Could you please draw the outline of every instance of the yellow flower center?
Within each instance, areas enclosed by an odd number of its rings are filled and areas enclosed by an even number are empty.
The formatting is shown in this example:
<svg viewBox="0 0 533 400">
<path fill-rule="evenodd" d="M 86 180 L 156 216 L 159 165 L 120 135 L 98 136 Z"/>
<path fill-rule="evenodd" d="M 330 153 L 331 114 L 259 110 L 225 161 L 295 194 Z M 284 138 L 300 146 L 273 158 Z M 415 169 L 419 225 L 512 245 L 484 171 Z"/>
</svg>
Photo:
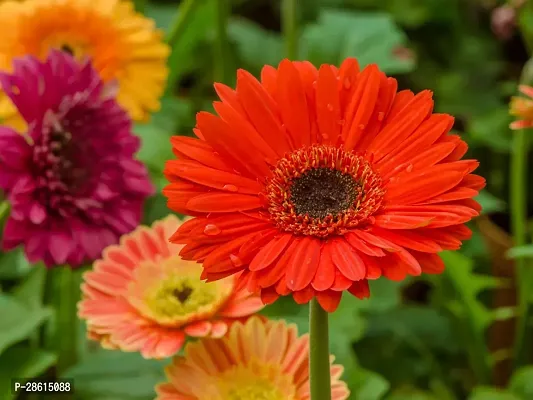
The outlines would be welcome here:
<svg viewBox="0 0 533 400">
<path fill-rule="evenodd" d="M 217 384 L 218 392 L 220 399 L 229 400 L 295 400 L 295 387 L 291 376 L 284 374 L 281 370 L 279 365 L 266 364 L 263 362 L 254 359 L 246 365 L 241 365 L 226 371 L 219 378 Z M 205 400 L 214 398 L 210 395 L 205 397 Z"/>
<path fill-rule="evenodd" d="M 528 120 L 533 120 L 533 100 L 527 99 L 520 97 L 512 97 L 510 104 L 510 114 Z"/>
<path fill-rule="evenodd" d="M 218 298 L 217 285 L 210 285 L 188 277 L 182 277 L 178 275 L 169 276 L 168 280 L 161 282 L 160 286 L 155 288 L 147 294 L 146 301 L 148 305 L 154 313 L 166 318 L 186 315 L 196 311 L 202 307 L 209 305 Z"/>
<path fill-rule="evenodd" d="M 128 295 L 129 302 L 143 315 L 161 325 L 177 327 L 193 321 L 211 317 L 220 309 L 231 294 L 233 287 L 233 282 L 231 278 L 205 284 L 200 278 L 201 274 L 201 266 L 193 262 L 181 260 L 179 256 L 169 258 L 141 264 L 135 272 L 134 280 L 130 285 Z"/>
<path fill-rule="evenodd" d="M 229 390 L 225 398 L 229 400 L 286 400 L 277 388 L 273 387 L 271 383 L 263 380 L 257 380 L 256 382 L 248 383 L 244 386 L 237 387 Z"/>
</svg>

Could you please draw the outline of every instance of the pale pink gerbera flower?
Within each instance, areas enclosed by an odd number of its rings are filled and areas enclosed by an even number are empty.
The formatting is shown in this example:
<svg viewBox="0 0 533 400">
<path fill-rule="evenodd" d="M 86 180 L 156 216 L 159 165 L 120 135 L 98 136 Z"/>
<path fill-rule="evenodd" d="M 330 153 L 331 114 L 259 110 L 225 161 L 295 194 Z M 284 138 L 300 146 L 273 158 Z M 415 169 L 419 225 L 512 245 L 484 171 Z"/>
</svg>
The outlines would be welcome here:
<svg viewBox="0 0 533 400">
<path fill-rule="evenodd" d="M 103 258 L 95 263 L 93 269 L 85 274 L 82 286 L 83 299 L 79 304 L 79 317 L 87 320 L 89 338 L 100 341 L 105 348 L 139 352 L 146 358 L 164 358 L 174 355 L 181 349 L 187 336 L 194 337 L 220 337 L 226 334 L 229 325 L 236 320 L 242 319 L 260 310 L 263 306 L 260 298 L 243 289 L 236 288 L 234 277 L 207 284 L 201 280 L 202 267 L 194 262 L 182 260 L 178 254 L 182 246 L 171 244 L 167 239 L 181 224 L 175 216 L 168 216 L 163 220 L 155 222 L 151 227 L 139 227 L 133 232 L 122 237 L 119 245 L 111 246 L 104 250 Z"/>
<path fill-rule="evenodd" d="M 309 335 L 298 336 L 296 325 L 287 325 L 285 321 L 261 321 L 258 317 L 250 318 L 245 324 L 238 323 L 233 325 L 227 335 L 220 339 L 207 339 L 186 345 L 184 356 L 176 356 L 166 370 L 168 382 L 156 385 L 157 400 L 229 400 L 236 399 L 301 400 L 310 400 L 309 369 Z M 345 383 L 340 380 L 344 367 L 337 365 L 331 365 L 330 369 L 331 381 L 331 400 L 344 400 L 349 398 L 349 391 Z"/>
<path fill-rule="evenodd" d="M 133 135 L 129 118 L 125 111 L 119 107 L 114 98 L 112 87 L 105 86 L 89 62 L 79 63 L 69 55 L 56 50 L 51 52 L 44 63 L 30 56 L 15 60 L 12 74 L 0 73 L 0 84 L 27 123 L 28 129 L 22 135 L 7 127 L 0 127 L 0 186 L 11 205 L 11 214 L 6 223 L 3 238 L 3 248 L 7 251 L 22 244 L 30 262 L 42 261 L 48 266 L 65 264 L 75 267 L 98 258 L 105 247 L 116 242 L 121 235 L 134 229 L 140 221 L 144 201 L 153 191 L 146 168 L 134 157 L 140 146 L 139 138 Z"/>
</svg>

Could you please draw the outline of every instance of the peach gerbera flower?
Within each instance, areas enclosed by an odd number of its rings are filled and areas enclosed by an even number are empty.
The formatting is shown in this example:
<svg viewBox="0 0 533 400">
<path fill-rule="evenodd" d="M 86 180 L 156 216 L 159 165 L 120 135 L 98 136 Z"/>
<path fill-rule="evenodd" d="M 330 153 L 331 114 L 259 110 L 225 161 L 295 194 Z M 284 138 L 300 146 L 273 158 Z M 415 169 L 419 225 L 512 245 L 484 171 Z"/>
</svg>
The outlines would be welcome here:
<svg viewBox="0 0 533 400">
<path fill-rule="evenodd" d="M 259 298 L 242 289 L 236 289 L 234 277 L 208 284 L 200 280 L 201 266 L 193 262 L 181 260 L 178 254 L 180 247 L 169 243 L 168 237 L 181 223 L 175 216 L 169 216 L 163 220 L 155 222 L 151 228 L 141 227 L 122 237 L 120 245 L 110 246 L 104 250 L 103 258 L 95 263 L 93 269 L 85 274 L 82 286 L 83 299 L 79 304 L 79 317 L 87 320 L 89 338 L 100 341 L 103 347 L 125 351 L 138 351 L 146 358 L 165 358 L 173 355 L 180 350 L 187 336 L 219 338 L 226 333 L 230 323 L 259 311 L 263 306 Z"/>
<path fill-rule="evenodd" d="M 90 57 L 96 69 L 104 81 L 117 80 L 120 87 L 118 101 L 129 113 L 134 120 L 144 120 L 148 118 L 149 113 L 159 108 L 159 98 L 164 89 L 167 73 L 166 60 L 169 53 L 169 47 L 161 41 L 161 33 L 154 28 L 154 22 L 135 12 L 131 2 L 118 0 L 27 0 L 23 1 L 7 1 L 0 4 L 0 23 L 2 27 L 2 39 L 0 43 L 0 70 L 10 72 L 13 58 L 29 54 L 44 60 L 51 48 L 61 49 L 74 55 L 78 58 Z M 6 95 L 0 95 L 0 117 L 5 119 L 4 123 L 21 129 L 24 125 Z"/>
<path fill-rule="evenodd" d="M 529 128 L 533 127 L 533 87 L 525 85 L 520 85 L 518 90 L 529 98 L 519 97 L 517 96 L 512 98 L 510 104 L 510 114 L 514 116 L 521 118 L 515 121 L 510 124 L 510 128 L 514 130 L 520 129 Z"/>
<path fill-rule="evenodd" d="M 298 337 L 296 325 L 287 325 L 285 321 L 263 321 L 255 317 L 248 320 L 245 324 L 235 323 L 226 337 L 219 339 L 207 339 L 186 345 L 184 356 L 176 356 L 166 370 L 169 382 L 156 385 L 157 400 L 226 400 L 249 399 L 288 400 L 310 400 L 309 375 L 309 338 L 308 334 Z M 339 380 L 344 368 L 339 365 L 330 365 L 331 374 L 332 400 L 343 400 L 348 398 L 349 391 L 345 383 Z"/>
</svg>

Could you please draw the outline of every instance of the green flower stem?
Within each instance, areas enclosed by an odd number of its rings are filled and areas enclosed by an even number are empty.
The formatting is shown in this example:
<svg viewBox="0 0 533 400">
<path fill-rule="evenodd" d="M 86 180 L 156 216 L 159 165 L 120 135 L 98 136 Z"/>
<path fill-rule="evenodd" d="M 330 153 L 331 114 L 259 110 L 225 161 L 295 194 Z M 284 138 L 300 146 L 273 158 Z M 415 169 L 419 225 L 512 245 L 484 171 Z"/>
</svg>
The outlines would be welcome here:
<svg viewBox="0 0 533 400">
<path fill-rule="evenodd" d="M 215 81 L 227 83 L 228 77 L 228 66 L 229 56 L 227 27 L 228 23 L 228 18 L 230 14 L 230 4 L 229 0 L 216 0 L 217 11 L 216 13 L 215 62 L 214 66 L 215 68 Z"/>
<path fill-rule="evenodd" d="M 328 313 L 323 309 L 315 298 L 310 303 L 310 314 L 309 318 L 310 334 L 310 378 L 311 400 L 331 400 L 331 382 L 329 352 L 328 321 Z"/>
<path fill-rule="evenodd" d="M 67 369 L 76 363 L 78 349 L 77 345 L 78 337 L 77 303 L 78 299 L 78 282 L 74 271 L 68 266 L 59 266 L 48 271 L 46 292 L 47 303 L 55 309 L 55 314 L 45 332 L 45 346 L 56 353 L 58 357 L 57 366 L 57 372 L 59 376 Z"/>
<path fill-rule="evenodd" d="M 3 200 L 5 201 L 0 202 L 0 222 L 7 216 L 9 212 L 10 206 L 7 200 Z"/>
<path fill-rule="evenodd" d="M 285 52 L 287 58 L 294 60 L 298 58 L 298 46 L 299 36 L 298 21 L 297 0 L 283 0 L 282 5 L 282 29 L 285 40 Z"/>
<path fill-rule="evenodd" d="M 200 5 L 203 0 L 183 0 L 179 6 L 177 17 L 171 27 L 167 36 L 167 42 L 172 48 L 180 37 L 186 28 L 190 17 L 193 13 L 196 7 Z"/>
<path fill-rule="evenodd" d="M 511 192 L 510 194 L 512 231 L 515 246 L 525 245 L 527 236 L 526 224 L 527 210 L 526 198 L 527 190 L 527 179 L 526 175 L 527 163 L 528 142 L 526 137 L 527 133 L 523 129 L 513 133 L 513 145 L 511 158 L 510 179 Z M 518 311 L 517 322 L 514 345 L 514 363 L 515 367 L 520 367 L 528 363 L 531 352 L 532 333 L 531 326 L 528 322 L 530 314 L 531 299 L 531 284 L 533 284 L 533 277 L 531 268 L 527 264 L 527 259 L 522 257 L 515 259 L 516 280 L 518 288 Z"/>
</svg>

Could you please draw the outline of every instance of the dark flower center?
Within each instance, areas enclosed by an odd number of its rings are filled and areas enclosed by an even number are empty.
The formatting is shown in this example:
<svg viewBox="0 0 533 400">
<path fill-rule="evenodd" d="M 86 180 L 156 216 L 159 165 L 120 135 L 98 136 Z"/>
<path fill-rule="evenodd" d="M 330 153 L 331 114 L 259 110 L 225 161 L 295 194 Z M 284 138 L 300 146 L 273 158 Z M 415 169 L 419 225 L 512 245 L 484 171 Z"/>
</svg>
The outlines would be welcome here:
<svg viewBox="0 0 533 400">
<path fill-rule="evenodd" d="M 72 56 L 74 55 L 74 50 L 69 45 L 65 44 L 63 44 L 60 48 L 60 50 Z"/>
<path fill-rule="evenodd" d="M 180 289 L 176 289 L 178 288 L 173 289 L 172 293 L 175 298 L 176 298 L 182 303 L 186 302 L 189 298 L 193 292 L 193 289 L 190 287 L 185 285 Z"/>
<path fill-rule="evenodd" d="M 333 235 L 340 235 L 357 228 L 363 228 L 369 224 L 371 216 L 377 212 L 381 206 L 385 192 L 381 178 L 372 168 L 371 164 L 362 156 L 339 147 L 321 145 L 316 145 L 297 150 L 280 159 L 274 168 L 272 176 L 267 183 L 265 195 L 270 219 L 278 229 L 298 235 L 305 235 L 326 238 Z"/>
<path fill-rule="evenodd" d="M 294 178 L 290 190 L 290 199 L 294 206 L 296 214 L 301 215 L 307 214 L 312 218 L 324 218 L 328 215 L 335 215 L 340 213 L 349 209 L 355 201 L 360 190 L 360 186 L 351 175 L 340 171 L 328 168 L 315 168 L 307 171 L 298 177 Z"/>
<path fill-rule="evenodd" d="M 34 146 L 33 158 L 34 164 L 34 173 L 37 178 L 37 186 L 36 194 L 40 203 L 47 207 L 50 213 L 58 213 L 64 216 L 75 214 L 78 206 L 73 203 L 74 197 L 82 193 L 87 187 L 87 183 L 90 179 L 91 164 L 98 160 L 90 160 L 93 155 L 88 141 L 71 133 L 69 120 L 65 120 L 60 123 L 55 123 L 50 126 L 44 126 L 40 140 Z"/>
</svg>

